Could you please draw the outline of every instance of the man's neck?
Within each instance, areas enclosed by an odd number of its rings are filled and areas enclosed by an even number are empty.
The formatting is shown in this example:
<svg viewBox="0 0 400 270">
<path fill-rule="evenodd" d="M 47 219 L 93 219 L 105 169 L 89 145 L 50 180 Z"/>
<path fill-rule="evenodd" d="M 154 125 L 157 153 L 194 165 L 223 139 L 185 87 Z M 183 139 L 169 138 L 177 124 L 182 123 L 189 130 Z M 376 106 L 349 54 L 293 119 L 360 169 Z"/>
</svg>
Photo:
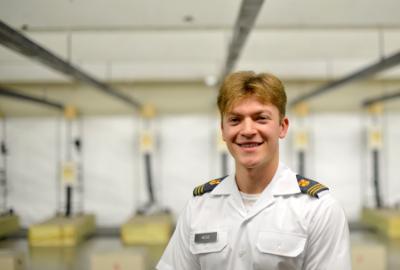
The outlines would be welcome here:
<svg viewBox="0 0 400 270">
<path fill-rule="evenodd" d="M 278 168 L 279 160 L 269 163 L 264 166 L 257 167 L 253 168 L 247 168 L 236 165 L 236 182 L 240 191 L 249 194 L 257 194 L 262 192 L 269 184 L 272 180 Z"/>
</svg>

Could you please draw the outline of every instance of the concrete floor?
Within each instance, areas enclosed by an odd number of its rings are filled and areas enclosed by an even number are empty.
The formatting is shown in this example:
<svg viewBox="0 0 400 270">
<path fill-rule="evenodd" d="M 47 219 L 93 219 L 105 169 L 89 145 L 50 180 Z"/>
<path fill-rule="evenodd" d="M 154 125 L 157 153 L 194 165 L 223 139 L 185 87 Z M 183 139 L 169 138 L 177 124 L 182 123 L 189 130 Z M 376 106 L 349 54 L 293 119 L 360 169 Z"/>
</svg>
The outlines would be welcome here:
<svg viewBox="0 0 400 270">
<path fill-rule="evenodd" d="M 148 269 L 143 269 L 146 270 L 154 269 L 156 264 L 161 256 L 165 246 L 156 246 L 142 247 L 124 246 L 119 237 L 101 236 L 96 237 L 91 237 L 76 247 L 29 247 L 27 240 L 23 238 L 4 239 L 0 241 L 0 251 L 16 251 L 22 253 L 26 266 L 26 270 L 87 270 L 91 269 L 91 258 L 95 253 L 122 251 L 136 252 L 141 251 L 147 252 L 149 255 L 147 259 Z M 2 270 L 1 264 L 0 266 L 0 270 Z M 116 268 L 115 270 L 120 270 Z"/>
<path fill-rule="evenodd" d="M 21 252 L 25 258 L 27 270 L 90 270 L 90 257 L 96 252 L 108 250 L 108 251 L 123 250 L 133 251 L 139 249 L 136 247 L 127 247 L 122 245 L 119 237 L 113 236 L 97 236 L 89 239 L 75 248 L 30 248 L 25 238 L 12 238 L 0 240 L 0 250 L 9 250 Z M 352 243 L 378 243 L 383 244 L 386 248 L 387 254 L 386 258 L 387 262 L 387 270 L 400 270 L 400 240 L 389 240 L 379 237 L 372 233 L 364 231 L 352 231 L 351 235 Z M 158 247 L 150 250 L 149 269 L 153 269 L 158 259 L 162 253 L 163 248 Z M 2 269 L 1 264 L 0 269 Z"/>
<path fill-rule="evenodd" d="M 386 252 L 386 263 L 387 267 L 386 270 L 400 270 L 400 239 L 389 239 L 383 236 L 375 235 L 377 234 L 367 231 L 351 231 L 351 244 L 364 244 L 364 246 L 376 244 L 384 247 Z M 369 268 L 367 270 L 373 270 L 375 269 Z M 377 257 L 373 259 L 378 259 Z"/>
</svg>

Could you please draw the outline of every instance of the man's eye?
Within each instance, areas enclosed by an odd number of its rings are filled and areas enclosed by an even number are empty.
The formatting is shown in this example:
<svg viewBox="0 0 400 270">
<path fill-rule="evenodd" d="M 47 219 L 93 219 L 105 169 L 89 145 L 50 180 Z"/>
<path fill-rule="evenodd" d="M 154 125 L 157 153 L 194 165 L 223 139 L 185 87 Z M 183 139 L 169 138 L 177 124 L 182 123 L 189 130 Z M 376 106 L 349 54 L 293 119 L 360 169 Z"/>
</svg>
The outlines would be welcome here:
<svg viewBox="0 0 400 270">
<path fill-rule="evenodd" d="M 239 122 L 239 118 L 233 117 L 231 118 L 229 118 L 229 122 L 231 123 L 235 123 Z"/>
<path fill-rule="evenodd" d="M 265 116 L 259 116 L 258 115 L 257 120 L 261 120 L 261 121 L 265 120 L 269 120 L 269 117 Z"/>
</svg>

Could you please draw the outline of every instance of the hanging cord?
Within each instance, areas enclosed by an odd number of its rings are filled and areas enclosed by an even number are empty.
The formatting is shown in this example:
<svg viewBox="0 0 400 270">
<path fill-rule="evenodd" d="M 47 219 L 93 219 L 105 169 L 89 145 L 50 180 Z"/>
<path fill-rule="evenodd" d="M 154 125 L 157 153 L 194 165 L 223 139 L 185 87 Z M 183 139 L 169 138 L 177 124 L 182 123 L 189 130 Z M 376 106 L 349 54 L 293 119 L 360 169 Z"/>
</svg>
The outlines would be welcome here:
<svg viewBox="0 0 400 270">
<path fill-rule="evenodd" d="M 382 208 L 382 201 L 380 193 L 380 187 L 379 168 L 379 158 L 380 154 L 378 149 L 374 149 L 372 152 L 373 156 L 373 181 L 375 197 L 375 202 L 377 209 Z"/>
<path fill-rule="evenodd" d="M 62 138 L 61 125 L 62 121 L 61 120 L 61 116 L 60 116 L 55 120 L 57 120 L 56 129 L 56 142 L 55 153 L 57 158 L 56 167 L 56 175 L 55 179 L 56 181 L 56 202 L 57 204 L 56 209 L 57 215 L 61 213 L 62 212 L 61 195 L 61 183 L 60 179 L 61 175 L 61 164 L 62 160 L 61 155 L 61 144 Z"/>
<path fill-rule="evenodd" d="M 82 118 L 80 118 L 78 124 L 78 137 L 75 138 L 74 143 L 78 158 L 77 163 L 77 179 L 78 183 L 77 190 L 79 192 L 77 210 L 78 213 L 83 213 L 84 209 L 84 182 L 83 178 L 84 174 L 83 167 L 83 146 L 82 139 L 81 139 L 83 135 L 83 122 Z"/>
<path fill-rule="evenodd" d="M 303 150 L 299 150 L 297 154 L 298 154 L 298 173 L 303 176 L 305 175 L 305 151 Z"/>
<path fill-rule="evenodd" d="M 66 160 L 70 161 L 72 157 L 72 147 L 71 147 L 73 142 L 72 139 L 72 122 L 71 120 L 67 120 L 66 131 L 66 139 L 67 143 L 66 154 Z M 66 189 L 65 208 L 65 216 L 67 217 L 71 216 L 72 212 L 72 186 L 69 184 L 67 184 Z"/>
<path fill-rule="evenodd" d="M 380 167 L 380 163 L 382 144 L 383 144 L 382 139 L 382 134 L 381 125 L 383 108 L 381 104 L 376 103 L 376 104 L 370 106 L 369 110 L 371 114 L 372 126 L 371 130 L 369 132 L 369 146 L 371 151 L 372 171 L 372 180 L 375 203 L 375 207 L 379 209 L 383 207 L 383 201 L 381 195 L 381 188 Z"/>
<path fill-rule="evenodd" d="M 153 185 L 153 179 L 151 161 L 152 161 L 150 153 L 145 153 L 144 156 L 145 160 L 146 178 L 146 183 L 149 199 L 149 200 L 148 204 L 150 205 L 155 203 L 155 199 Z"/>
<path fill-rule="evenodd" d="M 2 138 L 1 145 L 2 165 L 0 178 L 3 196 L 3 201 L 1 206 L 0 213 L 5 213 L 7 210 L 7 199 L 8 195 L 7 180 L 7 157 L 8 151 L 6 143 L 6 120 L 7 119 L 3 118 L 2 125 Z"/>
</svg>

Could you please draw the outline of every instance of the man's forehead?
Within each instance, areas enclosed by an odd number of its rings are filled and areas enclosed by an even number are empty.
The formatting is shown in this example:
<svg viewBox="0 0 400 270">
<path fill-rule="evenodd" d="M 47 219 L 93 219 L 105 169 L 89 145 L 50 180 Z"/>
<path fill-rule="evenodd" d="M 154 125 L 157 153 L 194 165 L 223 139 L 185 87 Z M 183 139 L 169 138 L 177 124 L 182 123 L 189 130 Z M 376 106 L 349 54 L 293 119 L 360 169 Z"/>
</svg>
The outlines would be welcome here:
<svg viewBox="0 0 400 270">
<path fill-rule="evenodd" d="M 253 114 L 265 112 L 270 113 L 277 110 L 276 106 L 269 102 L 261 102 L 260 100 L 256 99 L 251 99 L 247 98 L 247 99 L 238 100 L 231 105 L 226 112 L 226 114 L 232 114 L 251 113 Z"/>
</svg>

